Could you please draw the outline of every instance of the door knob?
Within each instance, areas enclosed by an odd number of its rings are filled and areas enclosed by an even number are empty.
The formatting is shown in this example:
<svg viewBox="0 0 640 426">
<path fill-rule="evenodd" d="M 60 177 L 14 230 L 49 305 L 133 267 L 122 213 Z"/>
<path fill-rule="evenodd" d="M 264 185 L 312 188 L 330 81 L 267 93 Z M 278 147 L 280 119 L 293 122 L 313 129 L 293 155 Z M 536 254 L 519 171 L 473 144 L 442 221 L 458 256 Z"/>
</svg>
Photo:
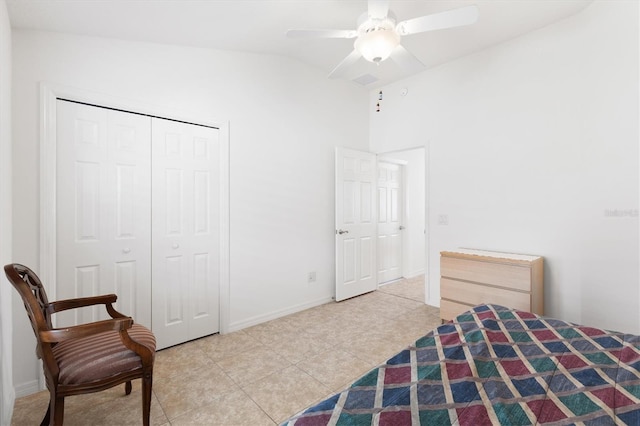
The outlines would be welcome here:
<svg viewBox="0 0 640 426">
<path fill-rule="evenodd" d="M 400 227 L 399 225 L 399 230 L 404 230 L 405 228 L 405 227 L 401 225 Z"/>
<path fill-rule="evenodd" d="M 174 243 L 172 246 L 172 247 L 174 250 L 179 248 L 180 247 L 178 243 Z"/>
<path fill-rule="evenodd" d="M 131 252 L 131 249 L 129 248 L 125 248 L 121 251 L 126 254 L 127 254 Z"/>
<path fill-rule="evenodd" d="M 336 232 L 341 235 L 350 232 L 347 230 L 343 230 L 341 229 Z"/>
</svg>

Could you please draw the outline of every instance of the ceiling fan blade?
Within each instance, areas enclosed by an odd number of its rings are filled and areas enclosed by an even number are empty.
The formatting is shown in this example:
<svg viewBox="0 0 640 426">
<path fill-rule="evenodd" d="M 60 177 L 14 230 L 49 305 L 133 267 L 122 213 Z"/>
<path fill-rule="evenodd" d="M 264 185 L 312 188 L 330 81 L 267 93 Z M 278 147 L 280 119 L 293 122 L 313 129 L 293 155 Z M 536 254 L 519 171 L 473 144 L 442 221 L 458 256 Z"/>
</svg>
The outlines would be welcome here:
<svg viewBox="0 0 640 426">
<path fill-rule="evenodd" d="M 407 50 L 401 45 L 397 45 L 393 50 L 390 55 L 391 59 L 396 63 L 404 70 L 408 73 L 414 73 L 422 70 L 426 67 L 419 59 Z"/>
<path fill-rule="evenodd" d="M 387 17 L 389 9 L 389 0 L 368 0 L 368 14 L 369 18 L 378 19 L 383 19 Z"/>
<path fill-rule="evenodd" d="M 398 23 L 396 29 L 400 35 L 406 35 L 466 25 L 472 24 L 477 21 L 479 13 L 476 5 L 469 6 L 406 20 Z"/>
<path fill-rule="evenodd" d="M 356 30 L 327 30 L 299 29 L 297 30 L 288 30 L 286 33 L 286 37 L 291 38 L 354 38 L 358 35 Z"/>
<path fill-rule="evenodd" d="M 338 64 L 331 72 L 328 77 L 331 78 L 338 78 L 344 75 L 348 68 L 356 62 L 361 56 L 360 52 L 354 49 L 351 53 Z"/>
</svg>

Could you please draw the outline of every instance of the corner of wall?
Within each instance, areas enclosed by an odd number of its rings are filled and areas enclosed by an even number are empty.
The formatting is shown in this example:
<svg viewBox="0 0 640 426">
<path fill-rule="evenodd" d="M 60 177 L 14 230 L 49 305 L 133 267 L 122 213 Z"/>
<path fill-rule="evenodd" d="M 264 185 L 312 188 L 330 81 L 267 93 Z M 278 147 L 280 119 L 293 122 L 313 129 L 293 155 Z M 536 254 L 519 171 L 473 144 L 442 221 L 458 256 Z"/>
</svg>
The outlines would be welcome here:
<svg viewBox="0 0 640 426">
<path fill-rule="evenodd" d="M 11 29 L 5 0 L 0 0 L 0 237 L 0 265 L 12 262 L 12 174 L 11 91 L 12 76 Z M 0 278 L 0 330 L 0 424 L 10 424 L 15 398 L 15 391 L 13 387 L 12 350 L 12 291 L 3 274 Z"/>
</svg>

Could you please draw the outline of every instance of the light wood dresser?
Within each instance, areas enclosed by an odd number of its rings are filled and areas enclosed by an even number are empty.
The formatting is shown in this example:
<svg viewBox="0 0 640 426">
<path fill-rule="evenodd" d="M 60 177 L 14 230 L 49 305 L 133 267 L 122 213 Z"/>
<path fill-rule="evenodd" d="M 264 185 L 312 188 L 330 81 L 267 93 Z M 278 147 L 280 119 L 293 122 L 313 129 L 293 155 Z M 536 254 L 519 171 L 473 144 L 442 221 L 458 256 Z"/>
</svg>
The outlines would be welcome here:
<svg viewBox="0 0 640 426">
<path fill-rule="evenodd" d="M 491 303 L 543 315 L 544 296 L 543 291 L 543 258 L 539 256 L 526 255 L 467 249 L 459 249 L 454 251 L 442 251 L 440 262 L 441 277 L 440 284 L 440 314 L 442 321 L 448 321 L 474 306 L 484 303 Z"/>
</svg>

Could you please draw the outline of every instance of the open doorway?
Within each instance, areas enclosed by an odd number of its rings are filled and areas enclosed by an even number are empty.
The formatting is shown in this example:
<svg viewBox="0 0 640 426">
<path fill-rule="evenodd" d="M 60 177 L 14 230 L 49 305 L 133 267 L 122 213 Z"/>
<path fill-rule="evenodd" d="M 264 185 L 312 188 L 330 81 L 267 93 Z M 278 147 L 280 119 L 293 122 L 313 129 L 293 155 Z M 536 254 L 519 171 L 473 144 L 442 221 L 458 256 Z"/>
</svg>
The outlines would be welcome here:
<svg viewBox="0 0 640 426">
<path fill-rule="evenodd" d="M 378 186 L 377 190 L 378 208 L 378 240 L 377 245 L 378 287 L 389 286 L 401 280 L 408 280 L 418 283 L 423 295 L 426 288 L 425 278 L 426 274 L 426 150 L 424 146 L 414 148 L 378 154 Z M 426 301 L 424 295 L 422 300 Z"/>
</svg>

